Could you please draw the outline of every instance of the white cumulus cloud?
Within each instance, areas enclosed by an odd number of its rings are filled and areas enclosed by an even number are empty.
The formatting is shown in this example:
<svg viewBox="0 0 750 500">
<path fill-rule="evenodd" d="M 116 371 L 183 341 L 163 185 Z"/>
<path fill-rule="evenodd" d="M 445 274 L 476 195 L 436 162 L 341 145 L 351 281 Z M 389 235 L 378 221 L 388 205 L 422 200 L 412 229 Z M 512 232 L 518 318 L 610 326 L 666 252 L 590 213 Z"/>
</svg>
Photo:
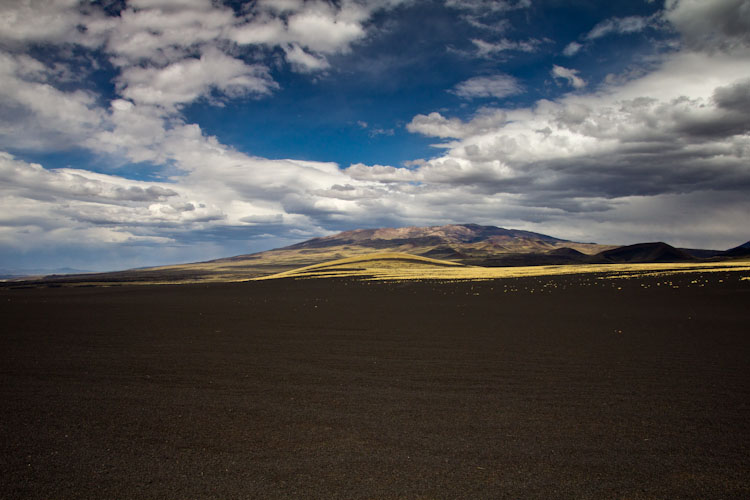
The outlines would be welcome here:
<svg viewBox="0 0 750 500">
<path fill-rule="evenodd" d="M 452 91 L 460 97 L 467 99 L 488 97 L 503 98 L 523 92 L 523 88 L 517 80 L 510 75 L 501 74 L 501 75 L 486 76 L 475 77 L 460 83 Z"/>
<path fill-rule="evenodd" d="M 118 79 L 118 89 L 122 96 L 136 103 L 170 108 L 180 104 L 190 103 L 199 98 L 205 96 L 214 89 L 230 97 L 239 97 L 250 94 L 261 95 L 268 94 L 278 86 L 270 77 L 267 68 L 261 65 L 248 65 L 244 61 L 230 57 L 215 49 L 208 49 L 198 58 L 190 58 L 181 60 L 164 67 L 144 67 L 134 66 L 123 70 Z"/>
<path fill-rule="evenodd" d="M 554 78 L 566 80 L 571 86 L 577 89 L 582 88 L 586 86 L 586 81 L 578 76 L 579 72 L 578 70 L 571 69 L 567 68 L 557 65 L 553 65 L 553 69 L 551 70 L 551 74 Z"/>
</svg>

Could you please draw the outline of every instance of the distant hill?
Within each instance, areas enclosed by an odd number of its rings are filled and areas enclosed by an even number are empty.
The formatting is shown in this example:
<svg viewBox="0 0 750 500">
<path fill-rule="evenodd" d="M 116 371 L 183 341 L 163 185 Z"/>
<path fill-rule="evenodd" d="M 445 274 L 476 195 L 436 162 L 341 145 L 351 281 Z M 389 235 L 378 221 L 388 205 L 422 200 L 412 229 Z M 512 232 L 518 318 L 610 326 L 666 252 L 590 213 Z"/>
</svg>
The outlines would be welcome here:
<svg viewBox="0 0 750 500">
<path fill-rule="evenodd" d="M 682 251 L 697 259 L 709 259 L 723 256 L 726 251 L 718 250 L 704 249 L 682 248 L 678 249 Z"/>
<path fill-rule="evenodd" d="M 596 262 L 611 263 L 647 263 L 651 262 L 655 263 L 668 262 L 688 262 L 697 260 L 696 258 L 684 251 L 662 242 L 656 242 L 652 243 L 643 243 L 619 247 L 601 252 L 592 260 Z"/>
<path fill-rule="evenodd" d="M 35 268 L 29 269 L 25 268 L 17 269 L 0 269 L 0 279 L 14 279 L 27 277 L 55 275 L 70 274 L 80 274 L 90 272 L 90 271 L 72 268 L 62 267 L 64 268 L 55 268 L 51 269 Z"/>
<path fill-rule="evenodd" d="M 750 256 L 750 241 L 749 241 L 741 245 L 728 250 L 722 254 L 725 256 L 728 257 L 743 257 Z"/>
</svg>

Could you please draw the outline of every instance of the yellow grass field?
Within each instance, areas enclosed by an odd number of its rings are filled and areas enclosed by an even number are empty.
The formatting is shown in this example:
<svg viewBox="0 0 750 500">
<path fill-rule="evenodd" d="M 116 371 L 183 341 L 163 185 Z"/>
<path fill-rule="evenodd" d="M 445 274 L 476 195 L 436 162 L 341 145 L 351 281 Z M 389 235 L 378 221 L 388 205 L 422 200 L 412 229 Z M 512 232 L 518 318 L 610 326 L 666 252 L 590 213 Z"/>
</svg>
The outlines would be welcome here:
<svg viewBox="0 0 750 500">
<path fill-rule="evenodd" d="M 250 263 L 246 260 L 236 261 L 227 260 L 120 272 L 76 276 L 72 279 L 65 277 L 53 282 L 61 286 L 112 286 L 125 284 L 138 285 L 160 285 L 214 283 L 232 283 L 286 278 L 293 279 L 346 278 L 368 281 L 393 281 L 430 280 L 446 282 L 459 281 L 478 281 L 508 278 L 536 277 L 584 274 L 600 274 L 599 278 L 632 278 L 683 273 L 730 271 L 748 272 L 748 276 L 741 279 L 750 279 L 750 259 L 703 262 L 677 263 L 598 264 L 541 265 L 531 266 L 491 267 L 472 266 L 450 261 L 440 260 L 399 252 L 377 252 L 341 258 L 290 269 L 290 264 L 266 263 L 260 266 Z"/>
<path fill-rule="evenodd" d="M 445 281 L 462 280 L 486 280 L 490 279 L 574 274 L 607 273 L 613 278 L 622 278 L 695 272 L 734 271 L 750 271 L 750 260 L 701 263 L 661 263 L 627 264 L 565 265 L 509 267 L 486 267 L 466 266 L 452 262 L 436 260 L 402 253 L 374 253 L 304 267 L 254 279 L 263 280 L 285 278 L 357 278 L 369 280 L 438 280 Z"/>
</svg>

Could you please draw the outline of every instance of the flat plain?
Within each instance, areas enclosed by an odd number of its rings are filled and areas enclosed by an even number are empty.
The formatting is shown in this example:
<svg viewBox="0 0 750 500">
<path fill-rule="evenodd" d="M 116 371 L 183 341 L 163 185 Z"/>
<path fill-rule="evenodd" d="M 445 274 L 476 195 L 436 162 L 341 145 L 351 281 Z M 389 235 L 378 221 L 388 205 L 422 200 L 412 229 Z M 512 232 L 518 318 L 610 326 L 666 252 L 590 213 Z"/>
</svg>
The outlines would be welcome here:
<svg viewBox="0 0 750 500">
<path fill-rule="evenodd" d="M 94 287 L 0 287 L 0 498 L 155 498 L 750 498 L 750 311 L 750 272 L 729 270 L 613 278 L 598 273 L 461 281 L 364 281 L 353 279 L 282 279 L 236 283 Z"/>
</svg>

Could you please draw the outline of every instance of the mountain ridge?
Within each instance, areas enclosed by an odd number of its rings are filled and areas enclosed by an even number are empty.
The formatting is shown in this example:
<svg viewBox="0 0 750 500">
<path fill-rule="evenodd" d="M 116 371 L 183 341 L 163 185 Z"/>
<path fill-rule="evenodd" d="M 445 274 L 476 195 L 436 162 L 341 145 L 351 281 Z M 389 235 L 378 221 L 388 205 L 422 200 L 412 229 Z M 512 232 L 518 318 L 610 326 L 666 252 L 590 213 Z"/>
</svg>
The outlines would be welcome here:
<svg viewBox="0 0 750 500">
<path fill-rule="evenodd" d="M 460 261 L 464 259 L 479 260 L 500 254 L 542 253 L 564 247 L 569 247 L 587 255 L 591 255 L 615 246 L 575 242 L 535 232 L 474 224 L 452 224 L 439 226 L 361 229 L 345 231 L 332 235 L 315 238 L 281 248 L 255 254 L 240 255 L 227 259 L 234 260 L 296 252 L 302 255 L 313 255 L 317 253 L 325 253 L 325 249 L 341 252 L 336 257 L 346 257 L 345 252 L 352 252 L 362 254 L 385 250 L 409 253 L 434 258 Z"/>
<path fill-rule="evenodd" d="M 487 239 L 518 238 L 532 238 L 544 241 L 557 242 L 568 241 L 539 233 L 491 226 L 483 226 L 475 224 L 449 224 L 451 225 L 421 227 L 417 226 L 411 226 L 399 228 L 384 228 L 351 230 L 332 235 L 311 239 L 285 248 L 305 248 L 345 240 L 352 242 L 369 242 L 379 240 L 391 241 L 396 240 L 435 239 L 455 243 L 473 243 Z"/>
<path fill-rule="evenodd" d="M 741 257 L 750 256 L 750 241 L 747 242 L 736 247 L 730 249 L 725 252 L 726 256 L 737 257 Z"/>
<path fill-rule="evenodd" d="M 687 262 L 701 260 L 686 252 L 663 242 L 650 242 L 623 246 L 613 249 L 604 251 L 598 254 L 595 259 L 604 263 L 610 262 L 615 263 L 647 263 L 651 262 L 655 263 L 668 262 Z"/>
</svg>

